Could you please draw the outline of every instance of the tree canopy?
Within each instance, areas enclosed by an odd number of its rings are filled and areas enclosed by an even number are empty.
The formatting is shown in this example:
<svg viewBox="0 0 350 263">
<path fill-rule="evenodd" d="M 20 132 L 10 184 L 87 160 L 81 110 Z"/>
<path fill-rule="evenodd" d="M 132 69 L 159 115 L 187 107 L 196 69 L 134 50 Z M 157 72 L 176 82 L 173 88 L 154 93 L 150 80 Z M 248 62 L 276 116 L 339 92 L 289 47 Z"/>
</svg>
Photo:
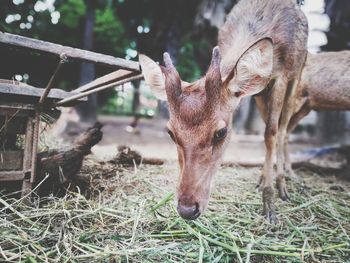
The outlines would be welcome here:
<svg viewBox="0 0 350 263">
<path fill-rule="evenodd" d="M 191 1 L 181 0 L 177 1 L 165 0 L 97 0 L 95 8 L 94 41 L 93 50 L 98 52 L 128 59 L 136 60 L 138 52 L 144 53 L 161 62 L 163 51 L 168 51 L 172 56 L 182 77 L 187 80 L 197 79 L 206 69 L 209 63 L 212 48 L 216 41 L 216 28 L 206 24 L 206 28 L 211 27 L 212 36 L 208 38 L 203 32 L 199 26 L 194 23 L 204 1 L 196 0 Z M 83 37 L 86 12 L 86 0 L 7 0 L 0 10 L 0 30 L 73 47 L 83 47 Z M 26 77 L 30 83 L 40 86 L 44 85 L 56 62 L 53 58 L 43 58 L 39 56 L 32 57 L 24 52 L 20 53 L 12 51 L 0 51 L 8 67 L 6 71 L 0 73 L 2 78 L 12 78 L 14 73 Z M 79 66 L 71 65 L 64 73 L 65 80 L 60 83 L 61 87 L 68 89 L 77 85 Z M 105 73 L 106 69 L 97 69 L 97 75 Z M 225 0 L 226 5 L 232 0 Z"/>
</svg>

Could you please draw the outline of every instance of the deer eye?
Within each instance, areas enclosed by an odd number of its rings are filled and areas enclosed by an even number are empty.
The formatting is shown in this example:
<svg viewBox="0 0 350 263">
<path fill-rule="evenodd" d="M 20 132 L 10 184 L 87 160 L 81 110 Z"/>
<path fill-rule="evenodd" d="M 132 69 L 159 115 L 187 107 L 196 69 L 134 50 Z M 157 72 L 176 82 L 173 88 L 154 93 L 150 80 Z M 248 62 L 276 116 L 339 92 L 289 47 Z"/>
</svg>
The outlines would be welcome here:
<svg viewBox="0 0 350 263">
<path fill-rule="evenodd" d="M 176 143 L 175 137 L 173 133 L 173 132 L 168 129 L 168 131 L 167 131 L 172 140 Z"/>
<path fill-rule="evenodd" d="M 226 137 L 227 131 L 227 127 L 220 129 L 215 132 L 214 135 L 214 142 L 218 142 Z"/>
</svg>

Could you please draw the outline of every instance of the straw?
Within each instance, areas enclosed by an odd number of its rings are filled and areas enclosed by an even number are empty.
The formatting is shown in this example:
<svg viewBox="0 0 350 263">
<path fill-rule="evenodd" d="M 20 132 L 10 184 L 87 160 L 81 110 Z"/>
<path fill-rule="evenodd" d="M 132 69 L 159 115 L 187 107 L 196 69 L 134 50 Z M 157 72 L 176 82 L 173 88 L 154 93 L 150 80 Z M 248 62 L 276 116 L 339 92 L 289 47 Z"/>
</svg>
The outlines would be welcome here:
<svg viewBox="0 0 350 263">
<path fill-rule="evenodd" d="M 86 192 L 69 192 L 61 198 L 51 196 L 35 200 L 31 206 L 25 203 L 0 195 L 0 202 L 3 207 L 0 211 L 0 261 L 15 262 L 217 262 L 348 262 L 350 255 L 350 198 L 349 183 L 342 182 L 343 192 L 330 190 L 330 185 L 325 179 L 306 171 L 296 171 L 302 180 L 288 182 L 292 202 L 276 201 L 279 223 L 275 225 L 270 225 L 261 214 L 262 210 L 260 193 L 254 191 L 255 184 L 260 174 L 260 170 L 255 168 L 221 168 L 216 177 L 208 208 L 200 218 L 194 221 L 185 221 L 178 216 L 174 202 L 177 168 L 177 164 L 170 163 L 163 166 L 153 166 L 141 165 L 137 169 L 120 167 L 109 163 L 100 164 L 90 159 L 86 161 L 80 176 L 91 177 L 91 185 Z"/>
</svg>

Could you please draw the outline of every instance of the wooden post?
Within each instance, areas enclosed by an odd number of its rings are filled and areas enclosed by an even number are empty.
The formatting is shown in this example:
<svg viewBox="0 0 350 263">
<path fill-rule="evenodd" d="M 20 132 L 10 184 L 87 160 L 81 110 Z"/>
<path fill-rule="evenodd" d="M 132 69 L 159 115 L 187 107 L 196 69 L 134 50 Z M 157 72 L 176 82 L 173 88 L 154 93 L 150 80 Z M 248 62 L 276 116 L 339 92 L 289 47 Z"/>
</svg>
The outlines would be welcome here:
<svg viewBox="0 0 350 263">
<path fill-rule="evenodd" d="M 24 154 L 23 161 L 23 169 L 24 179 L 22 185 L 22 197 L 28 194 L 32 189 L 31 177 L 32 175 L 32 163 L 33 143 L 33 119 L 30 115 L 27 120 L 27 124 L 26 128 L 25 137 Z"/>
<path fill-rule="evenodd" d="M 31 171 L 30 183 L 32 184 L 35 182 L 36 178 L 36 170 L 37 155 L 39 139 L 40 119 L 40 113 L 38 110 L 35 112 L 34 125 L 33 123 L 34 129 L 33 127 L 32 146 L 33 144 L 32 149 L 31 168 L 32 173 Z"/>
</svg>

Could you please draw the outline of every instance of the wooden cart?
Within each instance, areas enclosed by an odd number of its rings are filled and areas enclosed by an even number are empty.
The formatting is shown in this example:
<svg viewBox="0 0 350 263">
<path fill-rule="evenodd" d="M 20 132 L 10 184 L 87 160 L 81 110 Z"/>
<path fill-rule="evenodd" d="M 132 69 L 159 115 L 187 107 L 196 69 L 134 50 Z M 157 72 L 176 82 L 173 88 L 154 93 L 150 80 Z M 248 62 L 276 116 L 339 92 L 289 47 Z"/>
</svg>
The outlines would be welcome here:
<svg viewBox="0 0 350 263">
<path fill-rule="evenodd" d="M 35 182 L 37 173 L 36 168 L 36 163 L 38 147 L 40 119 L 40 114 L 44 113 L 54 117 L 58 116 L 56 106 L 71 106 L 85 100 L 88 95 L 135 80 L 142 78 L 139 63 L 93 52 L 59 45 L 16 35 L 0 32 L 0 43 L 14 47 L 26 49 L 36 52 L 57 55 L 59 59 L 57 67 L 45 88 L 40 88 L 10 80 L 0 80 L 0 182 L 9 181 L 22 181 L 22 196 L 26 196 L 30 193 Z M 53 88 L 55 84 L 55 80 L 59 71 L 68 60 L 74 60 L 90 62 L 115 69 L 115 71 L 97 79 L 70 92 L 65 91 Z M 19 138 L 22 138 L 22 143 L 18 144 Z"/>
</svg>

